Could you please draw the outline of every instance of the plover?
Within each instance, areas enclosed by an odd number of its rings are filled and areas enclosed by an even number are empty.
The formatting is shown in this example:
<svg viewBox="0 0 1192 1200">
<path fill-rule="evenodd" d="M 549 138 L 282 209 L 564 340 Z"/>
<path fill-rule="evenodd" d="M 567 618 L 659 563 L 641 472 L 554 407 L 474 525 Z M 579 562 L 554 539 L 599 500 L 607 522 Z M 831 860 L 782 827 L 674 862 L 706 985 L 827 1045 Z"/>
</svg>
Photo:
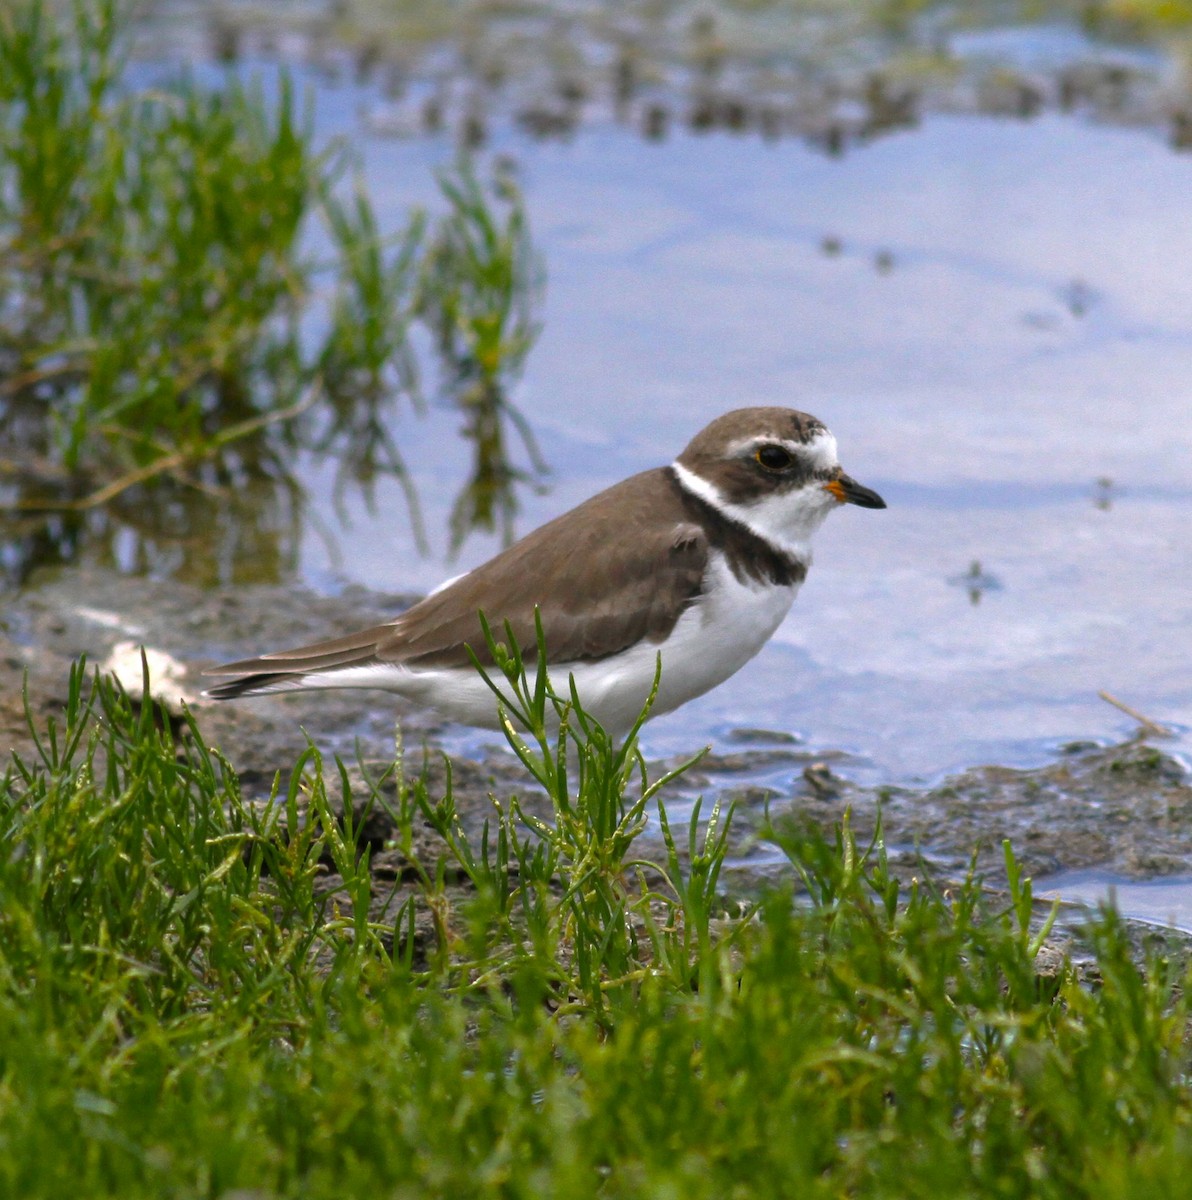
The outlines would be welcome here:
<svg viewBox="0 0 1192 1200">
<path fill-rule="evenodd" d="M 661 683 L 651 715 L 666 713 L 720 684 L 755 656 L 785 618 L 811 563 L 810 538 L 833 508 L 845 503 L 884 509 L 883 499 L 842 472 L 831 432 L 814 416 L 782 407 L 736 409 L 715 420 L 695 436 L 673 463 L 632 476 L 540 527 L 484 564 L 446 584 L 389 622 L 327 641 L 221 665 L 207 673 L 237 677 L 211 688 L 206 695 L 223 700 L 300 689 L 373 688 L 395 692 L 463 724 L 497 728 L 496 700 L 471 663 L 466 647 L 491 664 L 477 615 L 482 611 L 499 638 L 507 620 L 527 659 L 535 657 L 535 607 L 541 612 L 549 666 L 556 688 L 565 692 L 571 674 L 584 707 L 612 734 L 631 729 L 653 684 L 658 654 L 662 656 Z"/>
</svg>

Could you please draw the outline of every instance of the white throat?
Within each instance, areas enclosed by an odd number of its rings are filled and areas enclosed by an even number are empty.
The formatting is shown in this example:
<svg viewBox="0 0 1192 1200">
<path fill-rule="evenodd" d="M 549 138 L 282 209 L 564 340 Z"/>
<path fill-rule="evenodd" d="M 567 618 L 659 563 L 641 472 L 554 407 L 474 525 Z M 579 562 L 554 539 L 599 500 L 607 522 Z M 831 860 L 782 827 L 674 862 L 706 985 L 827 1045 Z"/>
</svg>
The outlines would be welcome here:
<svg viewBox="0 0 1192 1200">
<path fill-rule="evenodd" d="M 826 489 L 813 487 L 794 492 L 765 496 L 750 504 L 740 504 L 729 501 L 715 485 L 676 461 L 671 465 L 682 487 L 734 522 L 743 526 L 777 549 L 809 565 L 812 558 L 810 539 L 837 502 Z"/>
</svg>

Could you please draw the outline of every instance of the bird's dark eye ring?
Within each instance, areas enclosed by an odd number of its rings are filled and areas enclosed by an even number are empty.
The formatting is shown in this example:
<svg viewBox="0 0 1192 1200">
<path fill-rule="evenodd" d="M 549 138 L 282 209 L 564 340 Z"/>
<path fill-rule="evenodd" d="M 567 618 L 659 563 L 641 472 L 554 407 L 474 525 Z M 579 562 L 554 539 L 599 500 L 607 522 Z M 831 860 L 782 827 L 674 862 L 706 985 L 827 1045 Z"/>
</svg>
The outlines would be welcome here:
<svg viewBox="0 0 1192 1200">
<path fill-rule="evenodd" d="M 755 454 L 756 461 L 765 469 L 771 471 L 782 471 L 788 469 L 792 464 L 794 460 L 790 452 L 782 446 L 775 444 L 767 444 L 759 447 Z"/>
</svg>

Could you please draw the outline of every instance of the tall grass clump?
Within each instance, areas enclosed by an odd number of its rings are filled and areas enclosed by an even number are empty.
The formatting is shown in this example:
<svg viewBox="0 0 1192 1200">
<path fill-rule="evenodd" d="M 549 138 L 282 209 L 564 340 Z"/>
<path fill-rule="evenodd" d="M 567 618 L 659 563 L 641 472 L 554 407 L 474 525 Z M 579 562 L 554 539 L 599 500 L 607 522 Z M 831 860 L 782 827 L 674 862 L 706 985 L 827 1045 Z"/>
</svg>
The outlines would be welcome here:
<svg viewBox="0 0 1192 1200">
<path fill-rule="evenodd" d="M 423 778 L 408 783 L 398 774 L 396 808 L 390 809 L 403 849 L 411 846 L 415 818 L 421 817 L 440 838 L 453 867 L 471 883 L 478 901 L 470 907 L 471 949 L 451 968 L 462 977 L 496 982 L 533 979 L 537 998 L 557 1012 L 584 1012 L 603 1024 L 611 1021 L 612 997 L 634 999 L 644 987 L 660 984 L 687 992 L 701 967 L 711 973 L 746 926 L 743 920 L 723 935 L 714 937 L 718 879 L 727 849 L 731 810 L 722 822 L 719 803 L 701 832 L 698 806 L 688 828 L 688 858 L 681 856 L 661 808 L 667 858 L 662 865 L 638 856 L 637 843 L 660 792 L 698 759 L 652 779 L 635 740 L 655 698 L 658 678 L 636 725 L 620 745 L 585 711 L 572 683 L 570 693 L 557 694 L 547 674 L 545 639 L 540 619 L 536 621 L 536 644 L 525 658 L 510 627 L 500 643 L 482 617 L 488 659 L 495 664 L 495 678 L 476 663 L 493 691 L 507 742 L 549 803 L 550 817 L 540 816 L 517 797 L 495 802 L 495 818 L 470 837 L 455 808 L 449 762 L 444 795 L 432 801 Z M 443 891 L 425 867 L 416 867 L 427 897 Z M 446 955 L 451 941 L 439 931 L 439 950 Z M 716 987 L 720 976 L 707 973 L 704 988 Z"/>
<path fill-rule="evenodd" d="M 310 116 L 283 70 L 273 90 L 231 71 L 216 88 L 183 77 L 157 86 L 134 86 L 145 70 L 125 61 L 118 0 L 73 5 L 67 18 L 44 0 L 20 0 L 0 8 L 0 414 L 8 509 L 92 511 L 162 476 L 211 491 L 258 476 L 283 477 L 298 447 L 334 453 L 344 478 L 367 486 L 382 473 L 407 480 L 393 427 L 398 404 L 418 405 L 418 374 L 408 335 L 412 323 L 451 303 L 435 290 L 466 296 L 467 329 L 498 329 L 478 340 L 488 387 L 516 376 L 537 327 L 532 315 L 538 294 L 522 201 L 510 184 L 497 194 L 480 187 L 468 165 L 442 175 L 447 210 L 430 233 L 419 211 L 396 233 L 384 232 L 364 189 L 341 186 L 349 159 L 342 146 L 316 148 Z M 458 394 L 485 478 L 477 487 L 486 496 L 498 478 L 508 498 L 513 478 L 503 425 L 521 420 L 512 409 L 488 405 L 482 420 L 472 397 Z M 460 259 L 448 279 L 441 247 L 467 242 L 481 228 L 509 240 L 486 258 Z"/>
<path fill-rule="evenodd" d="M 0 17 L 0 219 L 4 303 L 0 325 L 4 405 L 41 430 L 39 448 L 81 481 L 198 456 L 215 438 L 228 442 L 289 410 L 301 394 L 304 373 L 296 325 L 310 287 L 310 271 L 298 254 L 300 235 L 326 181 L 327 162 L 312 151 L 310 136 L 286 82 L 272 106 L 254 87 L 231 80 L 217 93 L 184 82 L 171 89 L 124 90 L 114 2 L 74 8 L 74 26 L 65 31 L 42 2 L 10 5 Z"/>
<path fill-rule="evenodd" d="M 590 1196 L 1123 1197 L 1182 1195 L 1191 1150 L 1187 978 L 1178 956 L 1156 945 L 1141 963 L 1121 920 L 1106 910 L 1081 932 L 1084 969 L 1039 967 L 1043 928 L 1008 849 L 1009 892 L 991 892 L 973 875 L 944 888 L 894 872 L 879 838 L 859 846 L 847 820 L 828 833 L 779 820 L 767 831 L 791 862 L 790 879 L 759 894 L 752 910 L 727 910 L 716 881 L 726 853 L 723 826 L 655 840 L 642 828 L 661 794 L 632 745 L 609 740 L 570 689 L 557 691 L 541 668 L 541 647 L 522 654 L 507 633 L 489 645 L 508 741 L 545 799 L 501 797 L 486 829 L 466 828 L 450 792 L 394 768 L 359 779 L 309 748 L 269 799 L 250 800 L 192 717 L 178 727 L 76 667 L 60 715 L 30 719 L 29 746 L 0 780 L 0 1194 L 17 1196 Z"/>
</svg>

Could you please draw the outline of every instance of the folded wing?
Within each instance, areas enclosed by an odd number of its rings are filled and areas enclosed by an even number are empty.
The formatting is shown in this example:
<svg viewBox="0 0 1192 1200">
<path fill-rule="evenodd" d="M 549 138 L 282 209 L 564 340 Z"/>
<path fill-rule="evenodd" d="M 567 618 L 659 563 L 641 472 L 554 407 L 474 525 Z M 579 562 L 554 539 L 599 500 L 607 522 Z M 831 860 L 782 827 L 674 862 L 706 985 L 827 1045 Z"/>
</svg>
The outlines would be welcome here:
<svg viewBox="0 0 1192 1200">
<path fill-rule="evenodd" d="M 670 633 L 682 612 L 699 599 L 709 555 L 708 536 L 689 517 L 688 504 L 668 470 L 660 469 L 630 478 L 535 531 L 493 559 L 432 594 L 389 623 L 305 647 L 226 664 L 208 673 L 239 676 L 210 689 L 207 694 L 220 699 L 309 686 L 336 686 L 336 673 L 348 672 L 359 681 L 363 668 L 393 667 L 420 670 L 468 667 L 470 646 L 482 663 L 491 663 L 478 618 L 482 610 L 499 640 L 507 621 L 526 658 L 536 658 L 535 607 L 541 612 L 549 660 L 553 663 L 592 661 L 615 655 L 644 639 L 659 644 Z"/>
</svg>

